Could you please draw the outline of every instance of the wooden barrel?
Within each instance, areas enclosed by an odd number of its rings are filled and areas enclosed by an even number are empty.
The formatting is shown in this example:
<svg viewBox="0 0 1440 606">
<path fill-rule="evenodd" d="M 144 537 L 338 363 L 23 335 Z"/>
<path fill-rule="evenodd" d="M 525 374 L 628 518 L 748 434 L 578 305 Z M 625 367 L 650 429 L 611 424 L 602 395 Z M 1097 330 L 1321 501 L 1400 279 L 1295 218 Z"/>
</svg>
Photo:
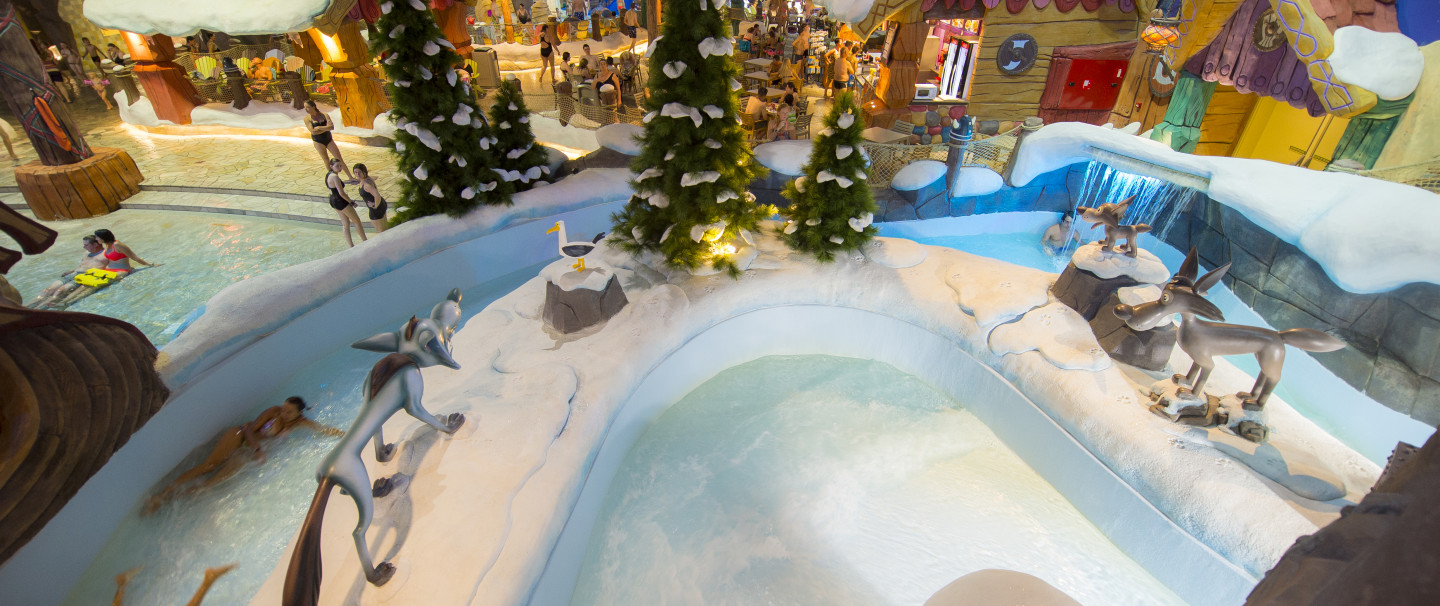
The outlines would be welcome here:
<svg viewBox="0 0 1440 606">
<path fill-rule="evenodd" d="M 94 156 L 74 164 L 47 166 L 37 161 L 15 168 L 15 177 L 27 204 L 38 219 L 45 220 L 79 219 L 106 214 L 120 208 L 120 202 L 138 193 L 143 176 L 129 154 L 120 148 L 93 148 Z"/>
</svg>

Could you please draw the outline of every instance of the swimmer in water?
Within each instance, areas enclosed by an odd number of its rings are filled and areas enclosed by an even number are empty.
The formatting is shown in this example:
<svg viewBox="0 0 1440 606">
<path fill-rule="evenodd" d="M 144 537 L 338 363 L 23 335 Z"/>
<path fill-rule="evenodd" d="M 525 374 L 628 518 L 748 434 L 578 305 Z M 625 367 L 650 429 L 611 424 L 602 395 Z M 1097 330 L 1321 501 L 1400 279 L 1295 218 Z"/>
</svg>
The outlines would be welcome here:
<svg viewBox="0 0 1440 606">
<path fill-rule="evenodd" d="M 344 431 L 317 423 L 304 417 L 305 401 L 298 396 L 290 396 L 283 405 L 266 409 L 253 421 L 227 430 L 221 434 L 214 448 L 204 462 L 180 475 L 174 482 L 148 500 L 142 513 L 147 514 L 152 513 L 172 497 L 174 493 L 187 484 L 207 474 L 211 474 L 199 488 L 209 487 L 233 475 L 244 462 L 243 458 L 232 456 L 244 446 L 252 448 L 254 459 L 262 462 L 266 459 L 260 444 L 262 439 L 278 437 L 297 427 L 305 427 L 328 436 L 342 436 Z"/>
<path fill-rule="evenodd" d="M 1069 240 L 1078 244 L 1082 242 L 1080 235 L 1072 229 L 1073 221 L 1073 216 L 1066 212 L 1057 224 L 1050 226 L 1044 233 L 1042 237 L 1042 246 L 1047 254 L 1054 256 L 1067 245 L 1067 233 Z"/>
</svg>

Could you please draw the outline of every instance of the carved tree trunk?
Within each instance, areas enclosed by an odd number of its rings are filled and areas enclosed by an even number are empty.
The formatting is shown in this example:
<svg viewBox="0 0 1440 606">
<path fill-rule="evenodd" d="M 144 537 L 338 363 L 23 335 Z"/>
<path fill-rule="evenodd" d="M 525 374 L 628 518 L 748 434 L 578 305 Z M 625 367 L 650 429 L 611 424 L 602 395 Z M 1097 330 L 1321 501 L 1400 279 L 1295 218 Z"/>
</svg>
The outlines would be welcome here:
<svg viewBox="0 0 1440 606">
<path fill-rule="evenodd" d="M 473 43 L 466 23 L 467 5 L 457 0 L 444 9 L 433 11 L 436 22 L 445 37 L 455 48 L 456 52 L 462 60 L 470 58 Z"/>
<path fill-rule="evenodd" d="M 13 114 L 17 117 L 44 165 L 72 164 L 90 156 L 90 151 L 64 104 L 56 101 L 59 95 L 52 85 L 22 26 L 16 19 L 16 11 L 10 0 L 0 0 L 0 96 L 4 97 Z"/>
<path fill-rule="evenodd" d="M 390 108 L 378 76 L 370 64 L 370 55 L 364 39 L 360 36 L 358 23 L 352 21 L 341 26 L 333 38 L 339 49 L 341 56 L 326 58 L 333 68 L 331 76 L 336 93 L 336 102 L 341 110 L 343 125 L 368 129 L 373 128 L 374 117 Z M 312 37 L 325 35 L 312 28 L 309 32 Z"/>
<path fill-rule="evenodd" d="M 141 36 L 126 33 L 125 38 L 135 65 L 133 69 L 135 75 L 145 88 L 158 118 L 181 124 L 189 124 L 191 111 L 202 103 L 195 88 L 185 75 L 184 69 L 174 62 L 175 52 L 172 39 L 165 35 Z"/>
</svg>

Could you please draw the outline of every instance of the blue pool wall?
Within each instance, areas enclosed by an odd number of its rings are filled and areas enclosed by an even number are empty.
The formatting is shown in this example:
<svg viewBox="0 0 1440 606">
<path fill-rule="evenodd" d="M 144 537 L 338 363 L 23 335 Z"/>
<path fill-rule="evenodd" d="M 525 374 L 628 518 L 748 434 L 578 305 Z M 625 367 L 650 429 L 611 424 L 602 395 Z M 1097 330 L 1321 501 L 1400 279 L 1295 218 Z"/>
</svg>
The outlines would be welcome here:
<svg viewBox="0 0 1440 606">
<path fill-rule="evenodd" d="M 185 456 L 226 428 L 239 423 L 298 370 L 327 354 L 373 334 L 376 328 L 410 314 L 425 315 L 453 287 L 464 289 L 508 274 L 516 269 L 559 258 L 553 235 L 545 235 L 555 220 L 565 220 L 570 233 L 594 233 L 610 229 L 610 214 L 619 210 L 620 202 L 596 205 L 535 221 L 524 222 L 454 246 L 443 248 L 404 265 L 400 270 L 384 272 L 317 305 L 282 326 L 241 347 L 172 391 L 172 399 L 103 466 L 37 535 L 0 568 L 0 604 L 60 604 L 130 509 Z"/>
<path fill-rule="evenodd" d="M 697 335 L 655 366 L 628 398 L 607 431 L 573 509 L 528 602 L 530 606 L 568 606 L 595 521 L 610 484 L 634 442 L 670 406 L 723 370 L 763 357 L 820 354 L 884 362 L 917 377 L 964 405 L 1117 545 L 1175 593 L 1191 603 L 1239 604 L 1258 580 L 1191 536 L 1146 500 L 1005 379 L 950 340 L 918 326 L 870 311 L 813 305 L 787 305 L 758 310 L 727 319 Z"/>
</svg>

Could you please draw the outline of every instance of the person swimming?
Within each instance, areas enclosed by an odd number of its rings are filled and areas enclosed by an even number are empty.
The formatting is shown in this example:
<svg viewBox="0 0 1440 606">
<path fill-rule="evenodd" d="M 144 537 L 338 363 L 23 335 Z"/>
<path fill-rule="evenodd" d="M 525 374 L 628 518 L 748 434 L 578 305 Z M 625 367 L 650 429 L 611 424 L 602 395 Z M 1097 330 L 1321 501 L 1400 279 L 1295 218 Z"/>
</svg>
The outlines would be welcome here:
<svg viewBox="0 0 1440 606">
<path fill-rule="evenodd" d="M 305 402 L 300 396 L 290 396 L 282 405 L 268 408 L 252 421 L 232 428 L 220 434 L 215 446 L 205 460 L 199 465 L 183 473 L 169 485 L 148 500 L 142 513 L 147 515 L 154 512 L 185 485 L 206 475 L 210 475 L 199 488 L 208 488 L 233 475 L 245 461 L 234 456 L 243 446 L 249 446 L 253 453 L 252 458 L 263 463 L 265 458 L 261 444 L 261 440 L 282 436 L 297 427 L 305 427 L 327 436 L 343 436 L 343 431 L 317 423 L 304 417 Z"/>
</svg>

